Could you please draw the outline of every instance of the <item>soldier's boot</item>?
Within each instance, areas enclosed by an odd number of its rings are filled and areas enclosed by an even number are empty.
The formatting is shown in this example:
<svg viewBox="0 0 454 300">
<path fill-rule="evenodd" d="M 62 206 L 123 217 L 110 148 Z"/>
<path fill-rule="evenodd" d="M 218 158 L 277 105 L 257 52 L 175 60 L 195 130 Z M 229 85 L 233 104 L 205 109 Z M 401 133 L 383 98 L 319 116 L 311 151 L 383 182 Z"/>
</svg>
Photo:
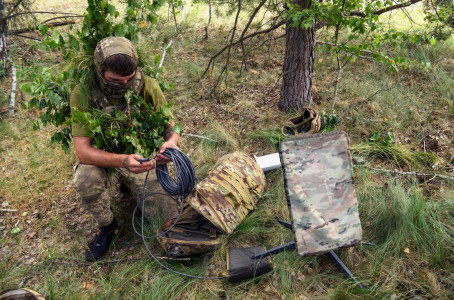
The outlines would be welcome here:
<svg viewBox="0 0 454 300">
<path fill-rule="evenodd" d="M 113 221 L 110 225 L 100 227 L 100 231 L 92 241 L 90 242 L 89 247 L 85 254 L 86 260 L 91 262 L 96 261 L 100 259 L 105 256 L 109 249 L 111 243 L 116 233 L 117 227 L 117 222 L 115 217 Z"/>
</svg>

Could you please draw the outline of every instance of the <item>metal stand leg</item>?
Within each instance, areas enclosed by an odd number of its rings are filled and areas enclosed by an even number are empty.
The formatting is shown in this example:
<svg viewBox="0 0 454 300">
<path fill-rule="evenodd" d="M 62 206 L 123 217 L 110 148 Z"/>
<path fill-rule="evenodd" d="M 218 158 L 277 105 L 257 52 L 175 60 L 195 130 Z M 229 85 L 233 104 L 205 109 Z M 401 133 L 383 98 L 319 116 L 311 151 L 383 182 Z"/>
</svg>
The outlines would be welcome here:
<svg viewBox="0 0 454 300">
<path fill-rule="evenodd" d="M 285 244 L 271 249 L 253 256 L 252 255 L 251 259 L 257 259 L 271 255 L 277 254 L 284 251 L 289 250 L 294 250 L 296 245 L 295 242 L 290 242 Z"/>
<path fill-rule="evenodd" d="M 359 287 L 362 289 L 365 287 L 356 279 L 356 278 L 348 268 L 337 255 L 334 251 L 330 251 L 330 252 L 324 254 L 342 271 L 342 272 L 353 280 L 357 285 Z"/>
<path fill-rule="evenodd" d="M 364 287 L 356 278 L 348 268 L 336 254 L 333 250 L 325 254 L 343 273 L 349 277 L 356 283 L 359 288 L 363 289 Z M 279 246 L 258 254 L 251 257 L 251 259 L 257 259 L 271 255 L 277 254 L 284 251 L 289 250 L 293 250 L 297 247 L 295 242 L 289 242 L 289 243 Z M 291 229 L 291 223 L 278 219 L 276 220 L 285 227 Z"/>
</svg>

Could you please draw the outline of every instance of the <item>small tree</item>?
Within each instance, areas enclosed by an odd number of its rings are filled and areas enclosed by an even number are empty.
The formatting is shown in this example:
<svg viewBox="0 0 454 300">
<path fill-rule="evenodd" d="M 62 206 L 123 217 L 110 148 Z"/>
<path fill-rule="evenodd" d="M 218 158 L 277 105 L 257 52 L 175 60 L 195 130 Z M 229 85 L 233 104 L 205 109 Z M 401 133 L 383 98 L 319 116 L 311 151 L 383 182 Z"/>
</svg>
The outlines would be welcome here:
<svg viewBox="0 0 454 300">
<path fill-rule="evenodd" d="M 32 2 L 25 0 L 18 0 L 15 2 L 11 2 L 0 0 L 0 57 L 2 64 L 3 69 L 7 69 L 7 40 L 8 32 L 10 28 L 16 26 L 25 18 L 32 16 L 28 13 L 31 3 Z"/>
<path fill-rule="evenodd" d="M 322 1 L 300 0 L 285 1 L 285 8 L 282 12 L 274 1 L 248 1 L 248 6 L 257 9 L 265 8 L 264 12 L 274 11 L 277 17 L 271 18 L 272 25 L 265 29 L 257 30 L 250 34 L 245 34 L 253 19 L 258 15 L 255 9 L 241 35 L 235 40 L 233 33 L 229 44 L 211 57 L 204 75 L 223 52 L 227 51 L 227 64 L 230 58 L 230 47 L 240 44 L 253 37 L 271 32 L 286 24 L 286 47 L 282 73 L 283 81 L 281 88 L 281 97 L 278 105 L 280 110 L 287 112 L 299 110 L 304 106 L 309 106 L 312 102 L 312 96 L 311 91 L 315 59 L 316 31 L 323 27 L 333 28 L 333 36 L 319 42 L 329 51 L 336 55 L 338 74 L 337 76 L 333 104 L 337 96 L 337 85 L 340 80 L 342 71 L 345 65 L 359 57 L 366 56 L 386 65 L 392 70 L 396 70 L 407 67 L 410 62 L 404 57 L 390 57 L 386 50 L 387 45 L 397 45 L 407 41 L 414 43 L 434 43 L 433 32 L 410 33 L 396 30 L 381 22 L 379 16 L 390 11 L 402 9 L 417 4 L 423 0 L 334 0 Z M 437 24 L 436 28 L 444 28 L 448 25 L 454 23 L 452 0 L 439 0 L 426 5 L 427 19 L 432 24 Z M 229 4 L 241 10 L 242 0 L 236 2 L 220 1 L 224 4 Z M 346 33 L 347 39 L 341 39 L 341 33 Z M 234 23 L 233 32 L 237 29 L 237 22 Z"/>
</svg>

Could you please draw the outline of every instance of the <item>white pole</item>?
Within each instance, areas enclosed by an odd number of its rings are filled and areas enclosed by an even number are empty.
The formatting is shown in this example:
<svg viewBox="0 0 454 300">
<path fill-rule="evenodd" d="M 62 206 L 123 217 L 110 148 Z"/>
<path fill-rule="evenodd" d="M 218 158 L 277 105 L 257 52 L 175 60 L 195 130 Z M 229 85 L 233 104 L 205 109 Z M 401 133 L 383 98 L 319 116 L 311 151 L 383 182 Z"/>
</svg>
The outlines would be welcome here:
<svg viewBox="0 0 454 300">
<path fill-rule="evenodd" d="M 12 87 L 10 103 L 8 109 L 8 113 L 10 116 L 14 114 L 15 99 L 16 91 L 16 68 L 14 64 L 12 64 Z"/>
</svg>

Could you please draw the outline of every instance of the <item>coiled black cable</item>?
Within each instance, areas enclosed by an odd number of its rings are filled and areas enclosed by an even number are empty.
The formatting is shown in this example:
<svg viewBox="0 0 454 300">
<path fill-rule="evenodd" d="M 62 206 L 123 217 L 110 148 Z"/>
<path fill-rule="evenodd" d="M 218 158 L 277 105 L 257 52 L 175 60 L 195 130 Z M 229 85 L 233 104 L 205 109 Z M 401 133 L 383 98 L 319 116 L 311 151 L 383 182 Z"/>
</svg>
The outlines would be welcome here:
<svg viewBox="0 0 454 300">
<path fill-rule="evenodd" d="M 133 212 L 132 222 L 132 226 L 135 233 L 143 238 L 148 239 L 156 238 L 165 234 L 171 230 L 180 219 L 184 206 L 185 199 L 193 190 L 197 182 L 194 168 L 191 161 L 184 153 L 177 149 L 173 148 L 167 148 L 162 154 L 169 158 L 173 162 L 175 170 L 175 179 L 169 174 L 167 164 L 161 164 L 156 166 L 156 176 L 161 186 L 166 193 L 157 193 L 145 194 L 146 188 L 146 183 L 148 179 L 149 172 L 147 172 L 143 188 L 141 201 L 136 206 Z M 166 230 L 156 235 L 148 236 L 143 235 L 143 229 L 141 234 L 139 233 L 135 226 L 134 220 L 136 215 L 137 210 L 141 204 L 142 218 L 143 220 L 144 204 L 145 199 L 154 195 L 160 195 L 168 197 L 175 201 L 176 203 L 180 202 L 179 214 L 171 226 Z"/>
<path fill-rule="evenodd" d="M 145 194 L 149 172 L 147 172 L 143 188 L 142 197 L 141 201 L 137 204 L 132 217 L 132 225 L 135 233 L 141 237 L 148 253 L 160 266 L 169 271 L 179 275 L 196 279 L 212 280 L 215 279 L 223 279 L 227 276 L 211 277 L 201 277 L 187 274 L 176 271 L 162 264 L 156 256 L 150 250 L 146 240 L 152 238 L 156 238 L 165 234 L 175 226 L 181 216 L 184 206 L 185 199 L 193 190 L 197 182 L 193 165 L 189 158 L 184 153 L 177 149 L 171 148 L 167 148 L 162 154 L 171 159 L 175 168 L 175 179 L 168 172 L 167 164 L 156 165 L 156 176 L 161 186 L 167 194 L 157 193 Z M 165 231 L 153 236 L 144 236 L 144 205 L 145 199 L 152 195 L 164 195 L 176 201 L 180 201 L 180 207 L 178 216 L 170 227 Z M 137 209 L 141 204 L 141 232 L 139 233 L 135 227 L 134 221 Z"/>
<path fill-rule="evenodd" d="M 184 153 L 177 149 L 172 148 L 168 148 L 162 153 L 174 163 L 176 174 L 175 179 L 169 174 L 167 164 L 161 164 L 156 166 L 156 175 L 158 180 L 165 192 L 172 196 L 186 198 L 193 190 L 197 182 L 194 168 L 191 161 Z"/>
</svg>

